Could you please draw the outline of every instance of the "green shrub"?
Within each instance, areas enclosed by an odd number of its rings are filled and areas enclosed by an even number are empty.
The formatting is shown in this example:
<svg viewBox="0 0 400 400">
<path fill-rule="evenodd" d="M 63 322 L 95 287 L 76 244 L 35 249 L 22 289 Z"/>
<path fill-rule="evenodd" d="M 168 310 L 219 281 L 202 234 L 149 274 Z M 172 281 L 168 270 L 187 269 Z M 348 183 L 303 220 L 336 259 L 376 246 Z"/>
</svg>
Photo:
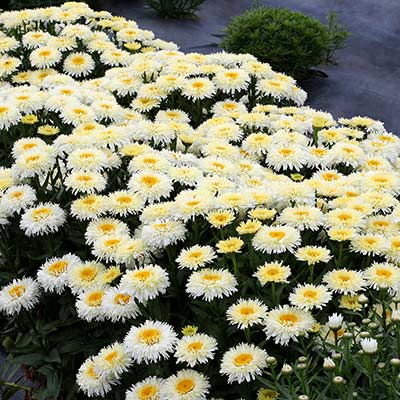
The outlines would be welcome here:
<svg viewBox="0 0 400 400">
<path fill-rule="evenodd" d="M 333 63 L 333 53 L 342 46 L 348 32 L 339 25 L 334 14 L 330 15 L 328 27 L 313 18 L 300 13 L 280 8 L 258 7 L 232 19 L 226 29 L 226 35 L 220 46 L 227 51 L 237 53 L 249 53 L 257 57 L 260 61 L 269 63 L 273 69 L 286 73 L 298 79 L 303 79 L 310 76 L 312 68 L 324 63 Z"/>
<path fill-rule="evenodd" d="M 195 13 L 201 5 L 205 0 L 146 0 L 147 4 L 156 11 L 163 17 L 178 18 L 191 18 L 195 17 Z"/>
</svg>

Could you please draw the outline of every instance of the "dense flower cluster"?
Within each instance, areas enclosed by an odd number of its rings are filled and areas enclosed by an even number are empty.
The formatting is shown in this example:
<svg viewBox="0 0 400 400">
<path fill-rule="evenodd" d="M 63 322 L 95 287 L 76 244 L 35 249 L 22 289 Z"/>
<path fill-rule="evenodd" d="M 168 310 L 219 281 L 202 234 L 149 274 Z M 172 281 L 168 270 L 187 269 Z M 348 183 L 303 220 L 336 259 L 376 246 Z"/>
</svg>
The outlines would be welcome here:
<svg viewBox="0 0 400 400">
<path fill-rule="evenodd" d="M 135 23 L 105 12 L 95 12 L 81 3 L 66 3 L 60 7 L 0 14 L 0 127 L 2 135 L 0 185 L 1 252 L 5 282 L 0 291 L 0 310 L 9 317 L 11 327 L 26 313 L 49 318 L 49 299 L 58 299 L 62 311 L 72 299 L 73 307 L 53 318 L 83 320 L 82 329 L 95 325 L 100 332 L 119 327 L 109 342 L 89 353 L 74 374 L 80 390 L 88 397 L 126 391 L 126 400 L 199 400 L 210 398 L 239 399 L 307 398 L 320 386 L 334 398 L 346 391 L 340 384 L 353 377 L 348 390 L 378 396 L 371 356 L 379 351 L 380 368 L 393 377 L 400 351 L 400 201 L 400 139 L 385 130 L 382 123 L 366 117 L 336 120 L 329 114 L 303 106 L 306 96 L 293 79 L 246 55 L 181 53 L 175 45 L 155 38 L 151 32 L 139 29 Z M 394 398 L 400 392 L 395 378 L 385 386 L 384 398 Z"/>
</svg>

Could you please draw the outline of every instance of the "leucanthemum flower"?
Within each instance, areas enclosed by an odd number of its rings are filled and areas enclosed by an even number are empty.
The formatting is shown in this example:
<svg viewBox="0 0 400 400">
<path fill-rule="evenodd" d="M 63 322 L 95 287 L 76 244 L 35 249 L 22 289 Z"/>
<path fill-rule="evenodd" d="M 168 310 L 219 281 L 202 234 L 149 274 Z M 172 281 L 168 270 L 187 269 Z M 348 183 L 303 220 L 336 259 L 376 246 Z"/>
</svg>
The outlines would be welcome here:
<svg viewBox="0 0 400 400">
<path fill-rule="evenodd" d="M 29 58 L 30 62 L 33 67 L 42 68 L 47 68 L 51 67 L 55 65 L 60 61 L 62 57 L 62 53 L 57 49 L 53 47 L 49 46 L 45 46 L 37 48 L 30 53 Z"/>
<path fill-rule="evenodd" d="M 217 341 L 212 337 L 208 335 L 204 334 L 197 333 L 193 335 L 185 336 L 177 341 L 175 349 L 175 356 L 178 362 L 188 364 L 191 368 L 198 364 L 205 364 L 209 360 L 214 358 L 214 354 L 217 349 Z"/>
<path fill-rule="evenodd" d="M 80 193 L 86 193 L 91 194 L 96 192 L 100 192 L 105 189 L 107 182 L 106 178 L 102 174 L 98 172 L 92 171 L 76 171 L 76 170 L 67 175 L 64 182 L 65 186 L 69 189 L 75 194 Z"/>
<path fill-rule="evenodd" d="M 222 71 L 216 73 L 213 79 L 213 81 L 217 88 L 224 93 L 232 94 L 238 91 L 244 90 L 247 86 L 250 81 L 250 76 L 246 71 L 242 69 L 237 68 L 235 69 L 229 69 Z"/>
<path fill-rule="evenodd" d="M 209 212 L 207 216 L 207 219 L 212 226 L 216 228 L 221 228 L 228 225 L 229 224 L 235 219 L 235 213 L 231 210 L 218 210 L 210 212 Z"/>
<path fill-rule="evenodd" d="M 369 286 L 371 286 L 376 289 L 380 289 L 381 287 L 388 288 L 393 290 L 399 287 L 400 281 L 400 268 L 393 264 L 389 263 L 374 263 L 364 271 L 364 276 Z"/>
<path fill-rule="evenodd" d="M 113 218 L 100 218 L 92 221 L 88 224 L 85 233 L 85 239 L 87 244 L 92 244 L 98 239 L 103 237 L 107 237 L 111 235 L 129 235 L 129 229 L 127 224 L 117 219 Z"/>
<path fill-rule="evenodd" d="M 89 54 L 81 52 L 74 52 L 69 54 L 65 59 L 63 65 L 63 69 L 65 73 L 74 77 L 85 77 L 91 73 L 95 67 L 95 62 Z"/>
<path fill-rule="evenodd" d="M 287 345 L 291 339 L 297 342 L 297 337 L 300 335 L 308 336 L 308 332 L 313 328 L 315 321 L 311 314 L 307 311 L 302 310 L 298 308 L 286 305 L 280 306 L 268 312 L 265 322 L 265 326 L 264 330 L 268 339 L 273 339 L 276 344 Z"/>
<path fill-rule="evenodd" d="M 157 249 L 161 249 L 166 247 L 170 245 L 184 240 L 186 235 L 187 230 L 184 223 L 178 221 L 168 220 L 164 220 L 159 222 L 154 222 L 143 226 L 141 233 L 141 239 L 146 243 L 149 248 Z"/>
<path fill-rule="evenodd" d="M 191 247 L 182 250 L 176 260 L 179 268 L 186 268 L 194 270 L 201 268 L 210 263 L 216 258 L 215 252 L 211 246 L 205 246 L 195 245 Z"/>
<path fill-rule="evenodd" d="M 46 261 L 40 268 L 37 274 L 37 279 L 38 281 L 45 291 L 54 292 L 58 294 L 62 293 L 67 285 L 68 285 L 67 274 L 68 269 L 72 267 L 81 262 L 81 260 L 75 255 L 69 253 L 61 257 L 54 257 Z"/>
<path fill-rule="evenodd" d="M 321 285 L 306 284 L 304 285 L 298 285 L 290 295 L 289 298 L 290 303 L 295 306 L 302 309 L 309 310 L 314 308 L 321 309 L 329 302 L 332 297 L 330 293 L 325 286 Z"/>
<path fill-rule="evenodd" d="M 256 324 L 262 323 L 265 317 L 267 312 L 267 308 L 260 300 L 256 299 L 239 299 L 236 303 L 229 307 L 227 311 L 227 318 L 230 324 L 236 325 L 240 329 L 245 329 Z"/>
<path fill-rule="evenodd" d="M 123 372 L 127 371 L 132 362 L 130 358 L 125 349 L 121 343 L 116 342 L 112 344 L 101 349 L 97 355 L 95 359 L 95 371 L 100 374 L 112 375 L 118 378 Z"/>
<path fill-rule="evenodd" d="M 135 318 L 139 313 L 139 309 L 135 301 L 135 298 L 132 292 L 128 290 L 125 290 L 119 287 L 111 287 L 106 290 L 104 294 L 103 301 L 103 308 L 104 316 L 109 319 L 113 322 L 119 321 L 124 322 L 128 319 Z"/>
<path fill-rule="evenodd" d="M 91 194 L 93 195 L 89 195 L 81 197 L 71 203 L 71 215 L 79 220 L 88 220 L 97 218 L 105 214 L 108 208 L 108 204 L 106 196 Z"/>
<path fill-rule="evenodd" d="M 169 354 L 172 353 L 177 339 L 176 334 L 171 326 L 165 323 L 158 321 L 152 321 L 148 320 L 138 327 L 134 326 L 128 332 L 124 339 L 124 346 L 128 354 L 132 357 L 135 362 L 139 363 L 144 362 L 148 364 L 152 362 L 157 362 L 163 359 L 169 358 Z"/>
<path fill-rule="evenodd" d="M 79 294 L 76 303 L 76 308 L 78 316 L 82 319 L 89 322 L 94 321 L 100 321 L 104 320 L 104 315 L 102 305 L 104 294 L 104 289 L 101 288 L 97 289 L 90 289 L 86 291 Z"/>
<path fill-rule="evenodd" d="M 8 315 L 18 314 L 22 310 L 30 310 L 39 302 L 40 290 L 39 284 L 31 278 L 23 278 L 21 279 L 15 279 L 10 283 L 0 289 L 0 311 Z"/>
<path fill-rule="evenodd" d="M 160 400 L 160 391 L 162 383 L 163 383 L 163 379 L 156 377 L 151 376 L 133 385 L 126 393 L 126 400 Z"/>
<path fill-rule="evenodd" d="M 308 206 L 298 206 L 294 207 L 288 207 L 283 210 L 280 214 L 278 220 L 279 222 L 296 228 L 302 231 L 308 229 L 314 231 L 318 230 L 324 221 L 324 216 L 321 210 L 316 207 Z"/>
<path fill-rule="evenodd" d="M 159 295 L 164 294 L 169 286 L 169 278 L 167 272 L 159 266 L 150 264 L 134 270 L 128 271 L 125 274 L 121 279 L 120 288 L 135 293 L 135 297 L 142 302 L 153 299 Z"/>
<path fill-rule="evenodd" d="M 96 357 L 89 357 L 80 367 L 77 374 L 76 381 L 78 386 L 80 390 L 84 392 L 86 396 L 90 397 L 95 396 L 103 396 L 111 390 L 113 385 L 117 383 L 117 379 L 113 375 L 97 373 L 95 369 L 96 367 Z"/>
<path fill-rule="evenodd" d="M 240 251 L 244 244 L 243 240 L 237 237 L 230 237 L 227 239 L 218 241 L 216 244 L 217 249 L 218 253 L 224 254 L 235 253 L 240 253 Z"/>
<path fill-rule="evenodd" d="M 144 207 L 144 202 L 142 198 L 138 193 L 134 193 L 129 191 L 122 190 L 110 193 L 107 198 L 108 210 L 112 215 L 125 217 L 132 214 L 136 214 Z"/>
<path fill-rule="evenodd" d="M 132 175 L 128 183 L 128 188 L 143 197 L 147 202 L 153 203 L 153 202 L 169 196 L 173 188 L 172 181 L 167 175 L 159 173 L 153 172 L 142 172 L 140 173 L 136 173 Z"/>
<path fill-rule="evenodd" d="M 360 291 L 365 290 L 366 282 L 362 273 L 358 271 L 350 270 L 345 268 L 341 269 L 336 269 L 329 272 L 325 274 L 323 280 L 332 291 L 344 294 L 355 294 Z"/>
<path fill-rule="evenodd" d="M 101 277 L 105 269 L 104 265 L 100 263 L 88 261 L 84 261 L 73 265 L 67 270 L 68 276 L 68 285 L 71 289 L 74 294 L 99 286 L 103 284 Z"/>
<path fill-rule="evenodd" d="M 278 261 L 270 262 L 260 266 L 254 274 L 253 276 L 256 277 L 262 286 L 266 284 L 271 282 L 276 283 L 284 283 L 288 282 L 288 278 L 291 274 L 290 267 L 283 265 L 283 263 Z"/>
<path fill-rule="evenodd" d="M 187 79 L 183 82 L 182 89 L 182 95 L 192 100 L 199 100 L 207 98 L 212 97 L 215 92 L 215 87 L 213 83 L 209 79 L 205 78 L 190 78 L 192 79 Z"/>
<path fill-rule="evenodd" d="M 31 186 L 27 185 L 15 185 L 17 186 L 12 186 L 6 190 L 0 200 L 0 208 L 10 215 L 20 212 L 27 207 L 32 205 L 36 199 L 36 195 L 35 190 Z"/>
<path fill-rule="evenodd" d="M 268 364 L 266 363 L 267 355 L 266 351 L 252 344 L 248 344 L 242 343 L 230 349 L 224 354 L 221 362 L 220 373 L 228 376 L 228 383 L 238 382 L 239 384 L 243 382 L 249 382 L 255 379 L 257 375 L 261 375 Z"/>
<path fill-rule="evenodd" d="M 385 237 L 379 234 L 358 234 L 353 237 L 351 241 L 351 249 L 356 252 L 365 255 L 379 255 L 383 253 L 387 247 L 387 241 Z"/>
<path fill-rule="evenodd" d="M 42 235 L 57 232 L 64 223 L 66 219 L 66 213 L 59 205 L 52 203 L 41 203 L 36 206 L 26 209 L 22 215 L 20 222 L 20 228 L 24 231 L 25 235 L 30 236 Z"/>
<path fill-rule="evenodd" d="M 277 225 L 273 226 L 263 226 L 255 235 L 252 240 L 252 244 L 255 249 L 268 254 L 277 253 L 283 253 L 287 251 L 293 252 L 295 248 L 299 246 L 301 242 L 301 237 L 299 231 L 293 227 L 282 225 Z"/>
<path fill-rule="evenodd" d="M 189 278 L 186 287 L 187 293 L 192 297 L 200 297 L 207 301 L 211 301 L 215 298 L 223 298 L 224 296 L 228 296 L 237 291 L 237 282 L 234 276 L 226 270 L 222 269 L 217 269 L 205 268 L 201 270 L 193 272 Z"/>
<path fill-rule="evenodd" d="M 305 246 L 297 249 L 295 256 L 297 260 L 303 261 L 308 263 L 308 265 L 313 265 L 319 263 L 328 263 L 332 257 L 329 249 L 325 247 L 317 246 Z"/>
</svg>

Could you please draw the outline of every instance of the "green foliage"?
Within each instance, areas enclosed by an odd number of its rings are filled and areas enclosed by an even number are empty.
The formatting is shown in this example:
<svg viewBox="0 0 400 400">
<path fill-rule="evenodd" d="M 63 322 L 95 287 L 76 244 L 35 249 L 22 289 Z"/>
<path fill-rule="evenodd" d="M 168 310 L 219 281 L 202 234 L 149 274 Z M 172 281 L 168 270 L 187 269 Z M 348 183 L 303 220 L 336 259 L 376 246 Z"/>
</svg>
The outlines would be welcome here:
<svg viewBox="0 0 400 400">
<path fill-rule="evenodd" d="M 308 76 L 312 68 L 324 63 L 333 63 L 333 53 L 343 45 L 348 33 L 338 22 L 335 14 L 329 15 L 329 25 L 325 26 L 317 20 L 313 18 L 300 13 L 281 8 L 258 7 L 246 12 L 242 15 L 233 18 L 226 28 L 226 36 L 221 44 L 222 48 L 230 52 L 239 53 L 249 53 L 257 57 L 260 61 L 269 63 L 273 69 L 286 73 L 298 79 L 302 79 Z"/>
<path fill-rule="evenodd" d="M 205 0 L 146 0 L 147 4 L 152 8 L 159 14 L 164 17 L 175 18 L 191 18 L 195 17 L 195 13 L 204 1 Z"/>
</svg>

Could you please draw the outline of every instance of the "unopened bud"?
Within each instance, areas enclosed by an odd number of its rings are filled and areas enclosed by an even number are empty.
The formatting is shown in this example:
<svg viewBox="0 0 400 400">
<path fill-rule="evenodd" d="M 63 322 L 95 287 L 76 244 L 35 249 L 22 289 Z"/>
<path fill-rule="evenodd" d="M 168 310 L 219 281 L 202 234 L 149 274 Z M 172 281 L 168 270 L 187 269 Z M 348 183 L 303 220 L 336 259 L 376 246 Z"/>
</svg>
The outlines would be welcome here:
<svg viewBox="0 0 400 400">
<path fill-rule="evenodd" d="M 298 400 L 309 400 L 309 397 L 306 395 L 300 395 L 299 397 L 298 395 Z"/>
<path fill-rule="evenodd" d="M 307 360 L 307 358 L 303 356 L 302 356 L 298 358 L 298 361 L 301 363 L 305 363 Z"/>
<path fill-rule="evenodd" d="M 385 368 L 385 363 L 381 362 L 377 364 L 378 369 L 382 369 Z"/>
<path fill-rule="evenodd" d="M 286 364 L 283 364 L 281 372 L 283 373 L 281 374 L 287 375 L 291 374 L 293 372 L 293 368 L 288 364 L 284 363 Z"/>
<path fill-rule="evenodd" d="M 372 322 L 368 324 L 368 327 L 371 329 L 375 329 L 379 327 L 379 324 L 375 322 Z"/>
<path fill-rule="evenodd" d="M 299 363 L 297 366 L 298 369 L 301 370 L 305 369 L 307 366 L 305 363 Z"/>
<path fill-rule="evenodd" d="M 271 366 L 276 364 L 277 363 L 277 359 L 276 358 L 272 356 L 268 356 L 266 360 L 267 364 Z"/>
<path fill-rule="evenodd" d="M 364 319 L 360 322 L 365 325 L 369 324 L 371 321 L 371 319 L 367 318 Z"/>
<path fill-rule="evenodd" d="M 334 369 L 336 366 L 335 362 L 329 357 L 325 357 L 327 358 L 324 358 L 323 368 L 328 370 L 330 369 Z"/>
<path fill-rule="evenodd" d="M 362 294 L 358 297 L 358 301 L 361 305 L 362 303 L 363 305 L 368 303 L 369 301 L 368 297 L 363 294 Z"/>
<path fill-rule="evenodd" d="M 370 333 L 366 331 L 361 331 L 363 332 L 360 332 L 359 336 L 362 338 L 368 338 L 370 335 Z"/>
<path fill-rule="evenodd" d="M 399 322 L 400 320 L 400 311 L 399 309 L 395 309 L 394 311 L 393 309 L 391 316 L 391 320 L 395 322 Z"/>
<path fill-rule="evenodd" d="M 390 363 L 391 365 L 396 367 L 400 366 L 400 359 L 398 358 L 392 358 L 390 361 Z"/>
<path fill-rule="evenodd" d="M 333 379 L 333 383 L 338 384 L 343 384 L 345 383 L 345 379 L 341 376 L 335 376 Z"/>
<path fill-rule="evenodd" d="M 336 353 L 336 352 L 332 354 L 332 358 L 335 360 L 340 360 L 342 356 L 340 353 Z"/>
</svg>

